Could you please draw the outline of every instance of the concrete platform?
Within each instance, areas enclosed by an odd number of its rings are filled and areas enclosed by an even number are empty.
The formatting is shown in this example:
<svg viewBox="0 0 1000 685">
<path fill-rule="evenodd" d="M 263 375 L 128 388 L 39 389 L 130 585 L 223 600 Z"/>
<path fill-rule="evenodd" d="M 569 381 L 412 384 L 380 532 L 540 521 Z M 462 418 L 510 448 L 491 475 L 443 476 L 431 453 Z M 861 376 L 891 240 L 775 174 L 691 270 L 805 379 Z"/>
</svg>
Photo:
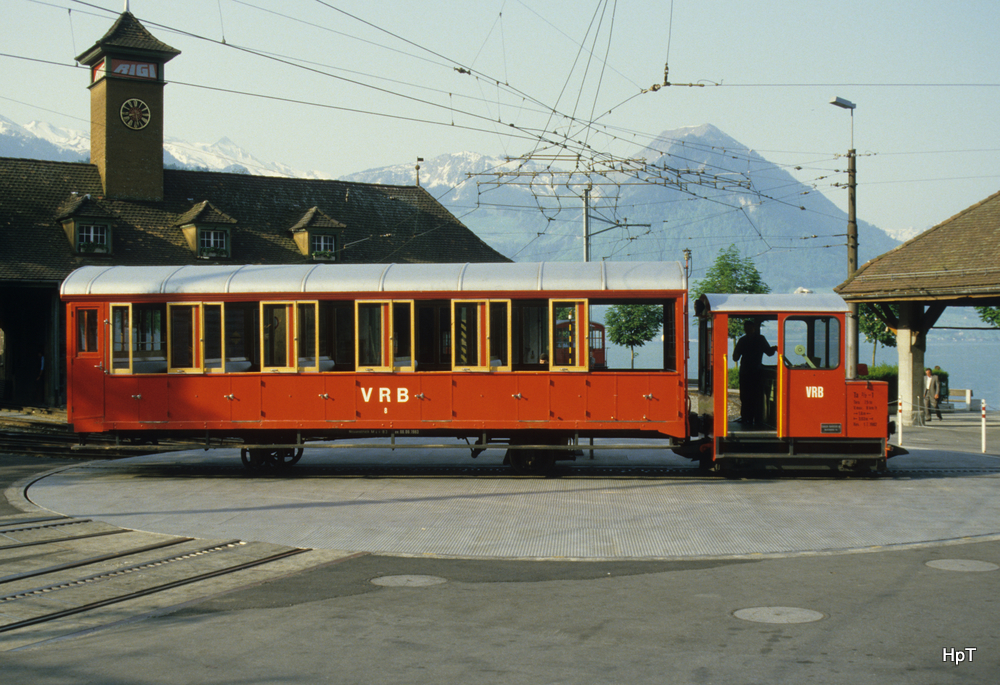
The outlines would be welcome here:
<svg viewBox="0 0 1000 685">
<path fill-rule="evenodd" d="M 457 473 L 455 466 L 501 465 L 503 451 L 490 450 L 473 462 L 466 451 L 308 450 L 301 463 L 286 474 L 247 477 L 236 450 L 195 451 L 74 465 L 47 476 L 27 487 L 27 497 L 37 505 L 67 515 L 95 518 L 124 528 L 205 538 L 236 538 L 302 547 L 370 552 L 389 555 L 503 559 L 632 559 L 753 558 L 839 553 L 958 541 L 1000 539 L 1000 457 L 919 447 L 890 462 L 890 475 L 878 478 L 838 478 L 825 473 L 799 478 L 730 480 L 697 475 L 686 460 L 659 451 L 597 452 L 594 459 L 580 458 L 569 473 L 557 478 L 519 477 L 499 471 L 481 475 Z M 607 476 L 604 467 L 619 466 L 677 466 L 675 473 Z M 394 475 L 390 467 L 413 464 L 442 467 L 431 476 Z M 357 469 L 348 473 L 335 469 L 346 465 Z M 942 439 L 954 445 L 954 439 L 942 433 Z"/>
</svg>

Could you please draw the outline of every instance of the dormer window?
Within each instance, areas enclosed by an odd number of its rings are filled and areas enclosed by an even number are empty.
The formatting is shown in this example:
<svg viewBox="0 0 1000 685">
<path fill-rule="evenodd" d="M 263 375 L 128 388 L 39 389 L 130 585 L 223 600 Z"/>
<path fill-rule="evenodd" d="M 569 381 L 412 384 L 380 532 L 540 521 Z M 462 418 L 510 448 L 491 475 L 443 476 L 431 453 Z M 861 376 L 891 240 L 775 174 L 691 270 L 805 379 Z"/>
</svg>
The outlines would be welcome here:
<svg viewBox="0 0 1000 685">
<path fill-rule="evenodd" d="M 198 228 L 198 257 L 203 259 L 224 258 L 229 258 L 229 241 L 228 230 L 215 228 Z"/>
<path fill-rule="evenodd" d="M 198 259 L 212 260 L 219 259 L 229 259 L 232 255 L 232 231 L 237 221 L 215 208 L 208 200 L 195 205 L 177 220 L 176 225 L 180 227 L 190 248 Z"/>
<path fill-rule="evenodd" d="M 75 253 L 82 256 L 99 255 L 110 255 L 112 251 L 112 243 L 114 219 L 113 214 L 97 199 L 90 196 L 73 193 L 57 210 L 56 221 L 61 225 L 70 244 Z"/>
<path fill-rule="evenodd" d="M 336 236 L 329 234 L 310 234 L 310 253 L 314 260 L 323 261 L 335 261 L 337 249 L 336 244 Z"/>
<path fill-rule="evenodd" d="M 76 248 L 78 253 L 85 254 L 107 254 L 110 252 L 109 227 L 104 224 L 77 224 L 76 229 Z"/>
<path fill-rule="evenodd" d="M 291 226 L 289 230 L 301 254 L 310 258 L 315 261 L 341 261 L 341 256 L 338 251 L 342 249 L 341 237 L 346 226 L 330 217 L 316 207 L 312 207 L 302 215 L 298 217 L 296 223 Z"/>
</svg>

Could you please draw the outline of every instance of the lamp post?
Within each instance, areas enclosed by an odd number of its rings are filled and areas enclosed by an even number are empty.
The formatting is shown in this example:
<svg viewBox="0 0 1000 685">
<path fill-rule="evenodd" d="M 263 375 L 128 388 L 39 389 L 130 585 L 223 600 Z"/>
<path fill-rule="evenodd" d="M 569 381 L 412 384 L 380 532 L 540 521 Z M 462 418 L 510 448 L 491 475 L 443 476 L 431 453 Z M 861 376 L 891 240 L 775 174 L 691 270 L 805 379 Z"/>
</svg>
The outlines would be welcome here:
<svg viewBox="0 0 1000 685">
<path fill-rule="evenodd" d="M 851 144 L 848 154 L 848 219 L 847 242 L 848 278 L 854 275 L 858 267 L 858 231 L 856 215 L 856 152 L 854 145 L 853 112 L 856 107 L 855 103 L 840 97 L 835 97 L 830 100 L 830 104 L 851 111 Z M 856 377 L 858 358 L 858 307 L 857 303 L 850 303 L 847 321 L 846 342 L 847 379 L 852 379 Z"/>
</svg>

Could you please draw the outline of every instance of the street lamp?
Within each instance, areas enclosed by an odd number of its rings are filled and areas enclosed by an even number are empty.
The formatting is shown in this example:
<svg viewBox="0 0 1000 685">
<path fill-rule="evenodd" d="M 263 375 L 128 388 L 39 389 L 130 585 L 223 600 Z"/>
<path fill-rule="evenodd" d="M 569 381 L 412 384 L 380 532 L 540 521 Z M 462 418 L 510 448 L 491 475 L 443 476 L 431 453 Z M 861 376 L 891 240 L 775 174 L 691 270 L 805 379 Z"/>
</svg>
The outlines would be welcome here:
<svg viewBox="0 0 1000 685">
<path fill-rule="evenodd" d="M 847 240 L 848 278 L 854 275 L 858 267 L 858 232 L 856 216 L 856 152 L 854 144 L 853 112 L 856 107 L 855 103 L 840 97 L 835 97 L 830 100 L 830 104 L 851 111 L 851 144 L 848 154 L 848 221 Z M 856 377 L 858 358 L 858 305 L 852 302 L 848 316 L 846 336 L 847 348 L 847 378 L 852 379 Z"/>
</svg>

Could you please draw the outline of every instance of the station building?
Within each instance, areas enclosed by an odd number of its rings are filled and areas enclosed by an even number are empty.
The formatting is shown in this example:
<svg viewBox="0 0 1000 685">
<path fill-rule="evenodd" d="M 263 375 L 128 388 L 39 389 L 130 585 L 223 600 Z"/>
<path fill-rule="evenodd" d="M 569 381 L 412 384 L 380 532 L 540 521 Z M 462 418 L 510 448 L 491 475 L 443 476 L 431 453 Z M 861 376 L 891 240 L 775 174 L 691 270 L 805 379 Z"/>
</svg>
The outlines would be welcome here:
<svg viewBox="0 0 1000 685">
<path fill-rule="evenodd" d="M 0 404 L 54 406 L 64 402 L 65 318 L 58 287 L 69 273 L 83 265 L 298 264 L 317 262 L 375 263 L 502 262 L 509 260 L 486 244 L 419 186 L 397 186 L 163 169 L 164 68 L 180 52 L 157 39 L 127 10 L 101 39 L 75 59 L 89 68 L 91 100 L 91 163 L 70 163 L 0 157 Z"/>
</svg>

